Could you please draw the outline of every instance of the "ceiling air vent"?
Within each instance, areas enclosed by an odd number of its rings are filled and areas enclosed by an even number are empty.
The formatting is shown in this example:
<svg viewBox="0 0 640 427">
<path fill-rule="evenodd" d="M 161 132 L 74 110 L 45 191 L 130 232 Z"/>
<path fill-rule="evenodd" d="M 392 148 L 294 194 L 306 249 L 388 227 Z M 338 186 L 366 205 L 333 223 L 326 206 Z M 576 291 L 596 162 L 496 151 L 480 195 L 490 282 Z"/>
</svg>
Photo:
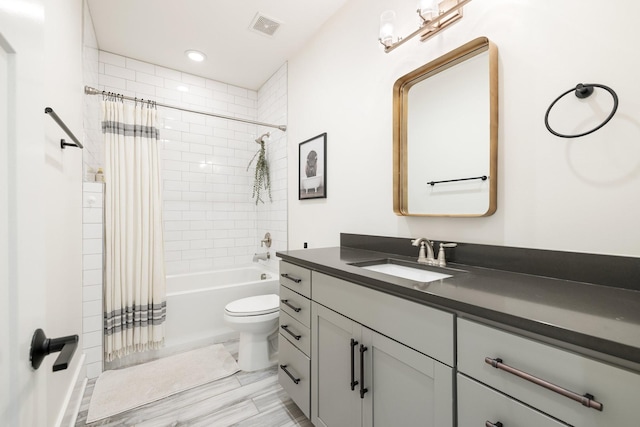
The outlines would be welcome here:
<svg viewBox="0 0 640 427">
<path fill-rule="evenodd" d="M 269 36 L 273 36 L 278 29 L 280 27 L 281 23 L 258 12 L 254 18 L 249 28 L 253 31 Z"/>
</svg>

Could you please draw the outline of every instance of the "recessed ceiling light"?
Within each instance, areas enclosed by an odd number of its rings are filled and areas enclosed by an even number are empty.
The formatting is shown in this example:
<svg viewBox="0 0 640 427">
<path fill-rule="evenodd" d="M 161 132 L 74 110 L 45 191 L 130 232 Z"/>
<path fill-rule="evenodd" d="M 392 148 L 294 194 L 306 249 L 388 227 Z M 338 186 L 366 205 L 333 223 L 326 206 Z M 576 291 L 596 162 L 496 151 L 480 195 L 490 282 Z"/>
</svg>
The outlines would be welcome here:
<svg viewBox="0 0 640 427">
<path fill-rule="evenodd" d="M 190 59 L 196 62 L 201 62 L 205 60 L 207 56 L 203 53 L 195 50 L 187 50 L 185 53 L 189 59 Z"/>
</svg>

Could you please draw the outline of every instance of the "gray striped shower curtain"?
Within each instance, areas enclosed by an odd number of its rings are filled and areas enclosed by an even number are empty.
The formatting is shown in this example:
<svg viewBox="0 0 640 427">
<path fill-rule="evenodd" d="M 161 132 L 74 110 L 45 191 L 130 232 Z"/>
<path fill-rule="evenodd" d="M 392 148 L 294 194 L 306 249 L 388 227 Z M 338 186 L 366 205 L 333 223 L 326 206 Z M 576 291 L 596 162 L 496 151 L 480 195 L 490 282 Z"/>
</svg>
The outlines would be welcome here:
<svg viewBox="0 0 640 427">
<path fill-rule="evenodd" d="M 104 324 L 105 360 L 110 361 L 134 352 L 160 348 L 164 343 L 164 325 L 166 309 L 166 293 L 164 261 L 161 186 L 159 156 L 159 131 L 157 127 L 157 109 L 147 102 L 137 102 L 133 105 L 116 100 L 103 100 L 103 119 L 102 126 L 105 144 L 105 249 Z"/>
</svg>

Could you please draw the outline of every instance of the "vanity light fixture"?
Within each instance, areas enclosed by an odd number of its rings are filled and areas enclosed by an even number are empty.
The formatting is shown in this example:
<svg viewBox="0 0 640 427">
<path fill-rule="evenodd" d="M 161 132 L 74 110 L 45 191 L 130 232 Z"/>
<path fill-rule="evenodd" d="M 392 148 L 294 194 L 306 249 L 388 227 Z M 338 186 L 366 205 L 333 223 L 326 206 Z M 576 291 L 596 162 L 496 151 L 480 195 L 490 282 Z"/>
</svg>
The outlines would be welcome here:
<svg viewBox="0 0 640 427">
<path fill-rule="evenodd" d="M 415 31 L 404 38 L 398 37 L 393 43 L 393 28 L 395 17 L 395 11 L 387 11 L 383 12 L 380 18 L 380 28 L 379 41 L 384 47 L 385 53 L 388 53 L 416 36 L 420 35 L 421 41 L 425 41 L 451 24 L 462 18 L 462 7 L 472 0 L 419 0 L 417 9 L 416 11 L 420 19 L 419 28 Z"/>
<path fill-rule="evenodd" d="M 188 58 L 195 62 L 201 62 L 205 60 L 207 56 L 203 53 L 199 51 L 195 50 L 187 50 L 185 53 Z"/>
</svg>

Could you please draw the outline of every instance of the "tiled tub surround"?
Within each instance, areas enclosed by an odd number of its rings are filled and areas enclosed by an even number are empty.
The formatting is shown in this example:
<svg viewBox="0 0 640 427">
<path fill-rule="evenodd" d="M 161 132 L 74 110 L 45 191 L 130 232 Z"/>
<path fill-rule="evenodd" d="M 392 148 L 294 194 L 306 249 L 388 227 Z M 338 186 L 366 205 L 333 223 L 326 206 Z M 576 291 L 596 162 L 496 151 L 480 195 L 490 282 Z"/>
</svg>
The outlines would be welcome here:
<svg viewBox="0 0 640 427">
<path fill-rule="evenodd" d="M 219 269 L 250 262 L 254 253 L 260 250 L 259 241 L 269 231 L 273 239 L 272 252 L 286 247 L 286 134 L 278 130 L 160 107 L 164 231 L 165 235 L 165 256 L 167 275 Z M 257 91 L 245 89 L 102 51 L 99 52 L 97 89 L 160 102 L 191 109 L 264 122 L 286 123 L 287 71 L 286 63 Z M 268 130 L 273 135 L 266 149 L 270 163 L 273 202 L 257 206 L 252 198 L 253 168 L 246 168 L 258 148 L 253 139 Z M 101 164 L 102 147 L 94 147 L 103 141 L 96 133 L 95 109 L 99 109 L 99 96 L 89 97 L 85 110 L 85 123 L 91 156 L 85 160 L 88 178 Z"/>
<path fill-rule="evenodd" d="M 221 269 L 250 263 L 254 253 L 265 249 L 258 244 L 266 232 L 270 232 L 273 240 L 271 252 L 286 248 L 287 240 L 286 169 L 287 141 L 285 133 L 246 124 L 168 109 L 161 109 L 161 140 L 166 268 L 167 274 L 183 274 Z M 97 50 L 91 25 L 85 25 L 85 83 L 98 89 L 198 110 L 272 123 L 287 123 L 287 65 L 283 65 L 258 91 L 252 91 Z M 103 184 L 85 182 L 84 350 L 87 355 L 88 378 L 94 378 L 102 372 L 102 251 L 102 217 L 102 194 L 99 202 L 87 206 L 87 192 L 103 190 Z M 85 146 L 85 179 L 92 182 L 96 169 L 103 166 L 100 96 L 85 96 L 84 138 Z M 246 166 L 259 147 L 253 142 L 257 135 L 269 130 L 272 134 L 267 150 L 271 168 L 272 202 L 256 206 L 251 196 L 253 172 Z M 278 267 L 272 256 L 272 270 Z"/>
<path fill-rule="evenodd" d="M 411 300 L 435 306 L 468 318 L 476 318 L 543 339 L 552 344 L 598 358 L 640 372 L 640 292 L 636 290 L 534 275 L 535 263 L 530 264 L 527 274 L 461 264 L 450 263 L 448 267 L 464 270 L 450 278 L 425 284 L 365 270 L 351 263 L 390 257 L 415 261 L 417 252 L 408 239 L 383 238 L 342 234 L 342 247 L 290 251 L 277 253 L 283 260 L 319 272 Z M 624 272 L 616 272 L 619 282 L 629 288 L 640 271 L 640 258 L 613 257 L 624 267 Z M 584 257 L 593 263 L 603 262 L 605 266 L 612 257 L 549 251 L 539 251 L 547 253 L 537 255 L 559 257 L 558 261 L 572 259 L 574 267 Z M 528 249 L 504 248 L 505 256 L 514 258 L 518 255 L 526 256 Z M 391 251 L 396 244 L 405 250 L 414 255 L 399 254 Z M 482 245 L 468 245 L 466 251 L 487 249 Z M 564 274 L 571 275 L 572 264 L 565 262 Z M 489 253 L 493 263 L 501 251 L 496 250 Z M 367 242 L 369 247 L 379 249 L 386 246 L 386 252 L 366 250 Z"/>
</svg>

